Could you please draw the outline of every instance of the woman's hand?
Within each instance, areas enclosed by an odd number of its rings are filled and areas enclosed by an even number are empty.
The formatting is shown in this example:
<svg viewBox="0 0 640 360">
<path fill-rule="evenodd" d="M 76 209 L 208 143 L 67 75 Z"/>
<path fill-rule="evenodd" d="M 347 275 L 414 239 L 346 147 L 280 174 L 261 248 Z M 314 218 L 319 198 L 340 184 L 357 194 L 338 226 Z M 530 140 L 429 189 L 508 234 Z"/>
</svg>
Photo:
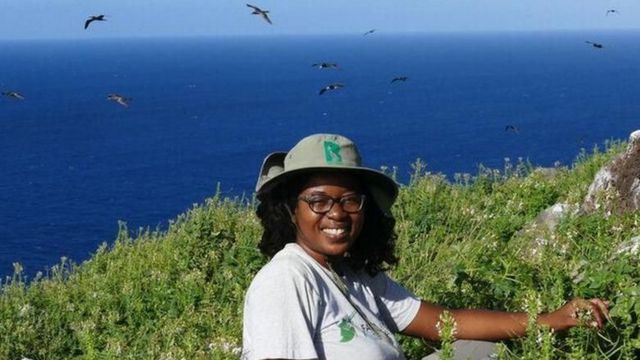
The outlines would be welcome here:
<svg viewBox="0 0 640 360">
<path fill-rule="evenodd" d="M 566 330 L 575 326 L 586 326 L 601 329 L 606 321 L 609 317 L 608 302 L 597 298 L 593 299 L 583 299 L 577 298 L 572 300 L 560 308 L 550 313 L 544 314 L 539 317 L 539 323 L 548 326 L 557 331 Z"/>
</svg>

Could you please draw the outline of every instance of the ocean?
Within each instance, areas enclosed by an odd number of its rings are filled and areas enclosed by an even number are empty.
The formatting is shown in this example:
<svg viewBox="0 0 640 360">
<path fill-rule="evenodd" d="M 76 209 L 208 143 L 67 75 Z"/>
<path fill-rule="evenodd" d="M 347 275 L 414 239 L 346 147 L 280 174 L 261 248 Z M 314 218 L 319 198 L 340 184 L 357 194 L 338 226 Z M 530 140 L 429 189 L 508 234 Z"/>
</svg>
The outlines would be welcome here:
<svg viewBox="0 0 640 360">
<path fill-rule="evenodd" d="M 429 171 L 453 177 L 457 173 L 477 173 L 479 164 L 501 169 L 508 157 L 512 163 L 521 158 L 539 166 L 570 165 L 581 150 L 600 146 L 609 139 L 626 139 L 631 131 L 640 128 L 640 45 L 637 32 L 582 32 L 368 35 L 85 40 L 0 41 L 0 89 L 20 91 L 25 100 L 0 97 L 0 278 L 11 275 L 14 261 L 21 263 L 29 277 L 57 263 L 64 256 L 77 263 L 87 260 L 101 243 L 114 241 L 120 220 L 134 233 L 140 228 L 165 229 L 169 220 L 220 190 L 223 196 L 251 198 L 261 160 L 268 152 L 290 149 L 298 139 L 315 132 L 343 133 L 359 144 L 366 165 L 396 167 L 400 182 L 407 183 L 413 162 L 421 158 Z M 111 92 L 131 98 L 128 109 L 106 99 Z M 334 81 L 344 83 L 344 88 L 318 95 L 319 89 Z M 338 69 L 318 69 L 310 65 L 321 62 L 338 63 Z M 390 82 L 397 76 L 408 76 L 407 81 Z M 598 49 L 585 41 L 602 43 Z"/>
</svg>

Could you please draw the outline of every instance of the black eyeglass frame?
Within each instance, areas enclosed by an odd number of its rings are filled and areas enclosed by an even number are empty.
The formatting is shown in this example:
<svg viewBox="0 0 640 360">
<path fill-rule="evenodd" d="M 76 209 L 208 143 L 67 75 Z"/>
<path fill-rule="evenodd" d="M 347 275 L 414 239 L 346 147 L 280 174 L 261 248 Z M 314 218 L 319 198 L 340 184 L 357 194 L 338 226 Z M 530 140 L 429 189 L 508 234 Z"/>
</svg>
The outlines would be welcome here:
<svg viewBox="0 0 640 360">
<path fill-rule="evenodd" d="M 339 198 L 335 198 L 327 195 L 316 195 L 300 196 L 296 199 L 303 201 L 307 203 L 311 211 L 317 214 L 323 215 L 331 211 L 331 210 L 336 203 L 339 203 L 342 210 L 343 211 L 349 214 L 355 214 L 361 212 L 364 206 L 366 200 L 366 196 L 363 194 L 355 194 L 351 195 L 347 195 Z M 312 204 L 314 199 L 318 198 L 325 199 L 329 201 L 329 208 L 325 211 L 318 211 L 314 209 Z M 349 211 L 344 208 L 344 201 L 354 197 L 360 198 L 360 204 L 357 210 L 353 211 Z"/>
</svg>

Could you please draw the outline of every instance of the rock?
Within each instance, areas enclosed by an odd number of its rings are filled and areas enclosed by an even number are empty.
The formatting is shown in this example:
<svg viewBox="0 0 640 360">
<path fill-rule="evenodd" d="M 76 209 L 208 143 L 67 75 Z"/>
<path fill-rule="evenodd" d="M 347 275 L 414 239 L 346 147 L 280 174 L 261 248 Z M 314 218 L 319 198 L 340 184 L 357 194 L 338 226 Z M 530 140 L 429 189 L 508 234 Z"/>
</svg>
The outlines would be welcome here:
<svg viewBox="0 0 640 360">
<path fill-rule="evenodd" d="M 496 343 L 492 342 L 476 340 L 457 340 L 452 343 L 453 353 L 452 359 L 455 360 L 469 359 L 488 360 L 497 358 L 497 353 L 498 349 Z M 440 360 L 440 350 L 430 355 L 422 358 L 422 360 Z"/>
<path fill-rule="evenodd" d="M 597 173 L 590 187 L 582 205 L 581 210 L 587 214 L 596 211 L 601 210 L 607 213 L 623 213 L 633 211 L 640 209 L 640 130 L 636 130 L 630 135 L 628 147 L 625 152 L 614 159 Z"/>
<path fill-rule="evenodd" d="M 546 209 L 537 216 L 534 220 L 533 225 L 539 227 L 543 227 L 550 231 L 553 231 L 563 217 L 564 217 L 568 214 L 575 214 L 578 210 L 578 206 L 570 204 L 562 203 L 557 203 Z"/>
<path fill-rule="evenodd" d="M 541 234 L 547 232 L 553 232 L 556 227 L 562 218 L 569 214 L 575 214 L 579 211 L 579 206 L 575 204 L 557 203 L 544 210 L 530 223 L 518 232 L 521 234 Z"/>
<path fill-rule="evenodd" d="M 617 246 L 614 253 L 617 255 L 627 255 L 636 256 L 640 254 L 640 236 L 636 236 L 622 243 Z"/>
<path fill-rule="evenodd" d="M 532 239 L 528 246 L 529 248 L 523 253 L 530 257 L 536 258 L 541 254 L 544 247 L 550 246 L 557 247 L 553 240 L 549 240 L 549 235 L 553 233 L 556 227 L 563 218 L 568 215 L 574 215 L 578 213 L 579 209 L 579 205 L 575 204 L 557 203 L 544 210 L 530 223 L 517 233 L 518 235 L 527 237 Z"/>
</svg>

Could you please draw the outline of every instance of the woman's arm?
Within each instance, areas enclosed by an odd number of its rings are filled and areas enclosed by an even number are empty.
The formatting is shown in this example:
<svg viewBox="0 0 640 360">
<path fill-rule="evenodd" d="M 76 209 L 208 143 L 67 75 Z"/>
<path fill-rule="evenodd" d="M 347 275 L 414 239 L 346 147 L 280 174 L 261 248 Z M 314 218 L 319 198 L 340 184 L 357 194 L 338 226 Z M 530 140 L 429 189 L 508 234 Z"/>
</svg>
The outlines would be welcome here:
<svg viewBox="0 0 640 360">
<path fill-rule="evenodd" d="M 466 339 L 496 341 L 522 336 L 526 332 L 528 317 L 526 313 L 468 309 L 450 310 L 456 324 L 455 339 Z M 578 314 L 581 309 L 591 313 L 591 320 L 584 325 L 601 328 L 608 315 L 608 303 L 598 299 L 574 299 L 557 310 L 552 312 L 539 315 L 537 320 L 538 324 L 545 325 L 557 331 L 562 331 L 581 324 Z M 440 339 L 437 327 L 441 314 L 448 309 L 422 301 L 419 311 L 413 320 L 402 332 L 404 334 L 436 341 Z"/>
</svg>

